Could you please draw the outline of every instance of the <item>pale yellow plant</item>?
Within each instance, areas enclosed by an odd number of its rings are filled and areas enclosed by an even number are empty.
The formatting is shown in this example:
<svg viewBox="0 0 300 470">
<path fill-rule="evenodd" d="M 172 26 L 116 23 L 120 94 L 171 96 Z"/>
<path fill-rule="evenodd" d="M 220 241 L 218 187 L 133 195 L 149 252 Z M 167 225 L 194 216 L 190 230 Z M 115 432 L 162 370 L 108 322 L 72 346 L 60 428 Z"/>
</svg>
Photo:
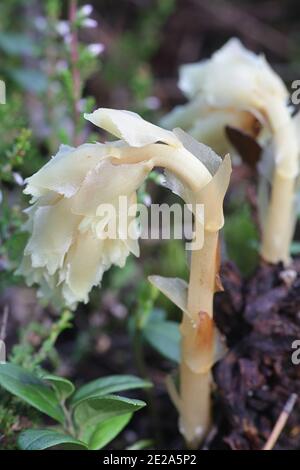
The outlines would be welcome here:
<svg viewBox="0 0 300 470">
<path fill-rule="evenodd" d="M 28 284 L 39 283 L 40 295 L 75 308 L 78 302 L 87 302 L 92 287 L 100 284 L 104 272 L 113 264 L 123 266 L 129 253 L 139 254 L 137 236 L 132 238 L 122 224 L 128 213 L 116 221 L 119 236 L 115 239 L 103 235 L 110 220 L 102 212 L 103 203 L 118 205 L 119 196 L 126 197 L 130 205 L 135 207 L 136 191 L 153 167 L 164 167 L 168 186 L 179 194 L 194 209 L 197 204 L 203 204 L 205 212 L 204 220 L 195 213 L 195 234 L 204 232 L 204 245 L 192 251 L 189 285 L 183 281 L 153 277 L 152 282 L 172 299 L 182 309 L 183 317 L 181 328 L 182 340 L 182 356 L 180 370 L 179 412 L 181 430 L 190 446 L 195 446 L 203 438 L 209 426 L 210 420 L 211 367 L 220 356 L 222 343 L 213 322 L 213 295 L 218 285 L 218 233 L 223 224 L 223 200 L 229 181 L 231 169 L 230 159 L 227 155 L 223 161 L 212 150 L 196 141 L 179 129 L 167 131 L 147 122 L 134 113 L 109 109 L 99 109 L 85 118 L 120 139 L 114 142 L 85 144 L 77 148 L 62 146 L 57 155 L 32 177 L 28 178 L 25 193 L 32 196 L 32 205 L 27 211 L 29 218 L 26 228 L 31 234 L 25 250 L 23 263 L 18 271 L 26 276 Z"/>
<path fill-rule="evenodd" d="M 187 105 L 176 108 L 161 121 L 167 127 L 179 126 L 189 131 L 194 137 L 211 146 L 220 153 L 228 151 L 230 147 L 225 132 L 225 126 L 235 127 L 254 135 L 255 121 L 259 121 L 262 131 L 259 138 L 261 143 L 266 147 L 268 139 L 272 139 L 272 157 L 273 161 L 272 173 L 267 176 L 271 181 L 271 193 L 268 204 L 267 213 L 263 215 L 263 234 L 261 254 L 266 261 L 274 263 L 281 261 L 289 263 L 289 248 L 293 234 L 294 222 L 293 212 L 294 206 L 295 183 L 299 169 L 298 159 L 299 155 L 299 145 L 297 139 L 295 123 L 291 115 L 291 110 L 288 105 L 289 93 L 282 80 L 271 68 L 263 56 L 254 54 L 243 47 L 237 39 L 232 39 L 209 59 L 198 63 L 186 65 L 180 69 L 179 86 L 190 101 Z"/>
</svg>

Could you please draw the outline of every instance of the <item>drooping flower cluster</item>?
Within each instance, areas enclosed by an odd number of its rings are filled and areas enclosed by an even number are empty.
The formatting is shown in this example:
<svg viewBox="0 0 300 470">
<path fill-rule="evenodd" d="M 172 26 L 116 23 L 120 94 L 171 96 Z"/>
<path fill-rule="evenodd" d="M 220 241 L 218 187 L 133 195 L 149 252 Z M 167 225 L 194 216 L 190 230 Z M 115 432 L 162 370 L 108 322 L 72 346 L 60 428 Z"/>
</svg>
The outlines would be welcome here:
<svg viewBox="0 0 300 470">
<path fill-rule="evenodd" d="M 281 78 L 274 72 L 262 55 L 257 55 L 245 49 L 238 39 L 232 39 L 209 59 L 201 62 L 181 67 L 179 75 L 179 87 L 189 100 L 188 104 L 176 108 L 161 121 L 168 128 L 179 126 L 186 130 L 197 139 L 212 147 L 215 151 L 222 154 L 232 149 L 226 134 L 226 126 L 237 128 L 258 139 L 263 148 L 268 150 L 263 153 L 263 160 L 260 166 L 263 194 L 269 194 L 268 182 L 272 187 L 272 194 L 264 206 L 268 208 L 262 215 L 261 220 L 263 230 L 262 255 L 268 262 L 289 261 L 289 245 L 293 230 L 293 209 L 295 182 L 299 169 L 298 159 L 300 151 L 295 122 L 291 115 L 291 110 L 288 105 L 289 93 Z"/>
<path fill-rule="evenodd" d="M 289 94 L 282 80 L 272 69 L 262 55 L 257 55 L 243 47 L 239 40 L 231 39 L 209 59 L 197 63 L 184 65 L 180 68 L 178 86 L 189 100 L 188 104 L 176 108 L 161 121 L 167 127 L 180 126 L 200 141 L 209 144 L 215 149 L 229 148 L 224 129 L 226 125 L 239 128 L 251 133 L 256 119 L 270 133 L 276 136 L 279 131 L 287 131 L 287 126 L 293 132 L 291 124 L 290 111 L 287 105 Z M 297 160 L 285 155 L 295 152 L 294 138 L 289 141 L 284 143 L 289 146 L 289 152 L 277 153 L 276 158 L 288 171 L 298 172 Z M 278 136 L 277 140 L 278 145 L 283 144 Z M 286 157 L 287 163 L 283 161 Z"/>
<path fill-rule="evenodd" d="M 65 304 L 73 308 L 80 301 L 87 302 L 89 293 L 92 287 L 100 283 L 104 272 L 112 265 L 123 266 L 129 253 L 139 256 L 138 235 L 138 226 L 134 225 L 133 235 L 128 233 L 130 226 L 127 214 L 114 221 L 117 228 L 117 237 L 112 238 L 106 235 L 106 230 L 112 216 L 102 210 L 104 204 L 113 204 L 118 215 L 119 196 L 126 197 L 130 206 L 134 207 L 136 202 L 136 191 L 154 166 L 167 167 L 185 181 L 190 181 L 186 191 L 195 191 L 203 187 L 211 178 L 210 172 L 202 162 L 190 152 L 173 132 L 167 131 L 145 121 L 136 114 L 118 110 L 100 109 L 85 117 L 95 124 L 113 134 L 121 140 L 102 144 L 98 143 L 81 145 L 77 148 L 62 146 L 57 154 L 35 174 L 28 179 L 25 193 L 32 196 L 31 206 L 26 210 L 29 218 L 25 228 L 31 234 L 25 250 L 24 257 L 19 273 L 24 275 L 31 286 L 34 282 L 40 285 L 40 295 L 60 304 Z M 205 154 L 203 146 L 201 154 Z"/>
</svg>

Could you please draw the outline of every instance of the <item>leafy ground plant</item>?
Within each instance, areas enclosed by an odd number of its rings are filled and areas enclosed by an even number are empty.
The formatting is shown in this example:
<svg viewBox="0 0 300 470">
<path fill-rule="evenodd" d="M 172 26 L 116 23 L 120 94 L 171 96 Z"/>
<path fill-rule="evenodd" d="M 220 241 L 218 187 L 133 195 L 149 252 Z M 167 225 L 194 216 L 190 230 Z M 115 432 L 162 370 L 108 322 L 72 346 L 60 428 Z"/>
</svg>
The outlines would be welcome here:
<svg viewBox="0 0 300 470">
<path fill-rule="evenodd" d="M 5 389 L 31 406 L 54 420 L 57 424 L 45 429 L 29 429 L 20 433 L 18 441 L 19 448 L 23 450 L 63 449 L 68 450 L 97 450 L 103 448 L 117 436 L 129 422 L 134 413 L 145 406 L 145 402 L 117 395 L 116 393 L 126 390 L 151 387 L 151 383 L 130 375 L 116 375 L 97 379 L 76 389 L 72 382 L 64 378 L 54 375 L 45 373 L 38 375 L 11 363 L 1 363 L 0 368 L 0 385 Z"/>
</svg>

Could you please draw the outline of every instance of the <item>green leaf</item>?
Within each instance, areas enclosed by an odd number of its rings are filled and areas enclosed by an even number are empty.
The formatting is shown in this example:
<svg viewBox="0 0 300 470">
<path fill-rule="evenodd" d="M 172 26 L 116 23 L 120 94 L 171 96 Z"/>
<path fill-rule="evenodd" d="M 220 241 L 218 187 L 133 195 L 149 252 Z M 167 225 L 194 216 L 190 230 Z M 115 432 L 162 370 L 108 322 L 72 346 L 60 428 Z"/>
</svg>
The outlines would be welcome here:
<svg viewBox="0 0 300 470">
<path fill-rule="evenodd" d="M 63 401 L 67 399 L 68 397 L 74 393 L 75 389 L 75 388 L 72 382 L 64 378 L 50 374 L 42 375 L 42 379 L 45 380 L 50 383 L 50 384 L 54 390 L 59 401 Z"/>
<path fill-rule="evenodd" d="M 51 448 L 67 450 L 86 450 L 88 449 L 85 443 L 75 439 L 73 437 L 51 430 L 36 429 L 34 430 L 27 430 L 23 432 L 19 435 L 18 442 L 20 449 L 25 450 L 42 450 Z"/>
<path fill-rule="evenodd" d="M 113 417 L 135 412 L 146 405 L 143 401 L 126 398 L 113 395 L 108 395 L 101 397 L 88 399 L 80 402 L 75 409 L 74 414 L 74 418 L 76 423 L 81 430 L 85 430 L 89 427 L 93 427 Z"/>
<path fill-rule="evenodd" d="M 148 323 L 144 329 L 143 334 L 146 340 L 151 346 L 165 357 L 175 362 L 180 363 L 180 336 L 179 327 L 178 323 L 170 321 L 154 321 Z"/>
<path fill-rule="evenodd" d="M 61 423 L 64 423 L 64 416 L 63 411 L 58 403 L 57 397 L 51 388 L 35 375 L 16 365 L 8 363 L 0 364 L 0 385 L 11 393 L 22 399 L 35 408 L 51 417 Z"/>
<path fill-rule="evenodd" d="M 126 390 L 142 388 L 148 388 L 152 386 L 151 382 L 146 381 L 134 376 L 128 375 L 114 375 L 94 380 L 83 386 L 77 390 L 71 400 L 71 404 L 75 406 L 80 402 L 89 398 L 94 397 L 98 397 Z"/>
<path fill-rule="evenodd" d="M 166 321 L 166 314 L 165 310 L 158 308 L 153 308 L 149 317 L 149 321 L 152 322 L 157 322 Z"/>
<path fill-rule="evenodd" d="M 91 428 L 91 432 L 89 431 L 82 436 L 83 440 L 88 443 L 89 450 L 97 450 L 101 449 L 110 442 L 123 430 L 130 420 L 133 414 L 129 413 L 118 416 L 109 419 L 104 421 L 93 428 Z M 87 436 L 88 438 L 87 442 L 86 440 Z"/>
</svg>

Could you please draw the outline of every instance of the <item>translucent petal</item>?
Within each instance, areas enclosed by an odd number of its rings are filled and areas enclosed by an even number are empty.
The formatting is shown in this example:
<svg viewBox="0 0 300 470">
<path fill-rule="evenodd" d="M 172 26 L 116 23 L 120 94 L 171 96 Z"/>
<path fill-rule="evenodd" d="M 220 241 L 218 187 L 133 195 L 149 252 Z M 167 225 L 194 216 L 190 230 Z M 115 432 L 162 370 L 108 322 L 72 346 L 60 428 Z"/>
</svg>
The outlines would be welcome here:
<svg viewBox="0 0 300 470">
<path fill-rule="evenodd" d="M 217 171 L 222 161 L 222 159 L 209 147 L 197 141 L 192 137 L 181 129 L 177 128 L 173 131 L 178 138 L 182 144 L 185 148 L 187 150 L 199 159 L 208 170 L 213 176 Z"/>
<path fill-rule="evenodd" d="M 148 279 L 152 285 L 153 285 L 163 293 L 167 297 L 179 308 L 183 311 L 186 311 L 187 305 L 187 289 L 188 287 L 187 282 L 179 278 L 169 278 L 156 275 L 152 275 L 148 277 Z"/>
<path fill-rule="evenodd" d="M 231 173 L 231 163 L 229 155 L 226 155 L 217 172 L 210 183 L 195 196 L 197 204 L 204 204 L 204 215 L 205 229 L 214 232 L 220 230 L 224 224 L 223 205 L 223 200 L 228 187 Z"/>
<path fill-rule="evenodd" d="M 205 168 L 209 177 L 208 181 L 211 180 L 211 176 L 215 174 L 222 163 L 222 159 L 210 148 L 203 144 L 198 142 L 188 134 L 181 129 L 177 128 L 173 132 L 181 142 L 185 149 L 197 158 Z M 193 204 L 196 202 L 194 193 L 188 186 L 184 184 L 180 178 L 176 176 L 168 170 L 165 170 L 164 174 L 165 178 L 164 185 L 170 189 L 176 194 L 180 196 L 187 204 Z M 201 186 L 200 181 L 199 182 L 199 186 Z"/>
<path fill-rule="evenodd" d="M 70 246 L 74 235 L 74 231 L 81 219 L 77 216 L 71 213 L 71 209 L 70 200 L 64 199 L 52 206 L 43 206 L 38 208 L 34 216 L 33 223 L 33 231 L 25 250 L 25 255 L 30 255 L 33 267 L 41 267 L 46 266 L 50 274 L 53 274 L 58 268 L 62 266 L 64 257 Z"/>
<path fill-rule="evenodd" d="M 170 112 L 162 118 L 160 122 L 162 126 L 168 129 L 173 129 L 177 127 L 187 130 L 191 128 L 196 120 L 203 114 L 203 109 L 207 110 L 207 104 L 203 97 L 197 97 L 190 102 L 184 105 L 177 106 Z"/>
<path fill-rule="evenodd" d="M 151 168 L 148 163 L 143 162 L 134 164 L 128 164 L 114 165 L 108 160 L 104 160 L 91 171 L 87 175 L 80 189 L 73 199 L 72 211 L 76 214 L 96 216 L 100 204 L 106 204 L 116 200 L 120 196 L 129 196 L 141 185 Z"/>
<path fill-rule="evenodd" d="M 119 225 L 118 226 L 118 230 L 119 236 L 123 241 L 129 252 L 133 253 L 137 257 L 141 256 L 140 255 L 139 241 L 138 241 L 140 233 L 137 222 L 136 218 L 137 202 L 137 197 L 135 192 L 128 198 L 128 205 L 131 211 L 126 220 L 123 216 L 122 220 L 118 220 Z M 124 223 L 124 227 L 123 225 L 122 221 Z"/>
<path fill-rule="evenodd" d="M 126 260 L 129 254 L 129 250 L 123 240 L 118 240 L 106 239 L 104 244 L 103 257 L 104 263 L 107 267 L 107 270 L 111 265 L 115 265 L 121 267 L 125 267 Z"/>
<path fill-rule="evenodd" d="M 202 75 L 205 71 L 204 66 L 210 61 L 205 60 L 197 63 L 186 64 L 180 67 L 179 72 L 179 80 L 178 85 L 181 91 L 189 98 L 193 98 L 199 91 L 199 84 L 201 87 L 202 79 Z"/>
<path fill-rule="evenodd" d="M 263 56 L 259 56 L 244 48 L 240 41 L 234 38 L 230 40 L 208 60 L 203 61 L 195 64 L 190 64 L 183 66 L 180 70 L 179 86 L 186 95 L 191 98 L 199 93 L 203 93 L 206 98 L 208 103 L 217 107 L 232 106 L 236 106 L 241 109 L 247 109 L 250 107 L 263 107 L 265 96 L 276 97 L 284 103 L 288 95 L 285 85 L 278 75 L 274 72 L 265 60 Z"/>
<path fill-rule="evenodd" d="M 24 256 L 18 268 L 15 272 L 16 275 L 20 275 L 25 277 L 27 286 L 31 286 L 36 283 L 39 283 L 43 276 L 43 273 L 44 269 L 42 268 L 33 268 L 32 265 L 30 256 Z"/>
<path fill-rule="evenodd" d="M 96 144 L 84 144 L 75 149 L 67 146 L 62 146 L 56 156 L 52 158 L 49 162 L 36 173 L 27 180 L 27 186 L 24 191 L 26 194 L 30 194 L 37 196 L 45 194 L 48 190 L 52 190 L 69 198 L 76 193 L 80 185 L 84 179 L 88 171 L 97 165 L 107 154 L 107 149 L 104 145 Z"/>
<path fill-rule="evenodd" d="M 131 252 L 134 256 L 139 257 L 140 255 L 140 250 L 138 238 L 128 238 L 124 240 L 124 243 L 130 253 Z"/>
<path fill-rule="evenodd" d="M 91 114 L 85 114 L 85 118 L 94 124 L 112 134 L 118 138 L 120 138 L 127 142 L 130 146 L 139 147 L 158 142 L 163 142 L 170 145 L 177 146 L 180 144 L 172 132 L 163 129 L 141 118 L 138 114 L 122 110 L 118 110 L 105 108 L 100 108 Z"/>
<path fill-rule="evenodd" d="M 179 178 L 169 171 L 165 169 L 164 173 L 164 177 L 163 186 L 164 186 L 169 189 L 175 194 L 182 198 L 186 203 L 191 203 L 190 196 L 191 196 L 191 192 L 189 190 L 183 183 Z"/>
<path fill-rule="evenodd" d="M 89 293 L 92 287 L 100 283 L 105 267 L 102 261 L 103 245 L 104 241 L 97 239 L 90 231 L 82 234 L 78 234 L 67 255 L 61 275 L 60 280 L 64 280 L 63 292 L 66 297 L 67 301 L 82 301 L 87 302 Z"/>
</svg>

